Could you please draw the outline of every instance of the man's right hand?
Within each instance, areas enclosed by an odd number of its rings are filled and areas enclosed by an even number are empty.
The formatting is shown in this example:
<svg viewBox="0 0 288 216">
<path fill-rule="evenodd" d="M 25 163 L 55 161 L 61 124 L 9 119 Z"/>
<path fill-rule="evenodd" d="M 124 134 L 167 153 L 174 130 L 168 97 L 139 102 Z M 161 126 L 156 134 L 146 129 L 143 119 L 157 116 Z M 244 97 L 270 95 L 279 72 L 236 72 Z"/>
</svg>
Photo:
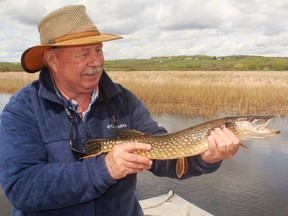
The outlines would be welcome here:
<svg viewBox="0 0 288 216">
<path fill-rule="evenodd" d="M 106 165 L 110 174 L 113 179 L 120 179 L 127 176 L 127 175 L 142 172 L 143 170 L 150 169 L 152 165 L 152 160 L 149 159 L 145 157 L 134 154 L 133 152 L 139 150 L 143 151 L 147 151 L 151 150 L 151 146 L 150 144 L 140 143 L 122 143 L 124 144 L 115 145 L 110 152 L 106 155 L 105 159 Z"/>
</svg>

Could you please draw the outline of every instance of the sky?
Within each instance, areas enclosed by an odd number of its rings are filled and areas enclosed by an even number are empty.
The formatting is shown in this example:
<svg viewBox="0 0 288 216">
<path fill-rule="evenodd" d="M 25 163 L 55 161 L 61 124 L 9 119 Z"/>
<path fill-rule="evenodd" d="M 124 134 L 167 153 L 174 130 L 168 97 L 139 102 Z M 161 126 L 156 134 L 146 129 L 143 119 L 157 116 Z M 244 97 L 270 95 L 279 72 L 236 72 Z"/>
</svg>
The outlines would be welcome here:
<svg viewBox="0 0 288 216">
<path fill-rule="evenodd" d="M 0 0 L 0 18 L 1 22 L 0 39 L 0 62 L 20 62 L 22 53 L 29 47 L 40 44 L 39 35 L 37 25 L 41 18 L 54 10 L 66 5 L 82 4 L 86 6 L 87 12 L 101 32 L 123 35 L 123 39 L 104 43 L 104 52 L 106 60 L 140 58 L 149 58 L 158 56 L 201 55 L 215 56 L 246 55 L 288 57 L 288 0 L 282 0 L 154 0 L 37 0 Z"/>
</svg>

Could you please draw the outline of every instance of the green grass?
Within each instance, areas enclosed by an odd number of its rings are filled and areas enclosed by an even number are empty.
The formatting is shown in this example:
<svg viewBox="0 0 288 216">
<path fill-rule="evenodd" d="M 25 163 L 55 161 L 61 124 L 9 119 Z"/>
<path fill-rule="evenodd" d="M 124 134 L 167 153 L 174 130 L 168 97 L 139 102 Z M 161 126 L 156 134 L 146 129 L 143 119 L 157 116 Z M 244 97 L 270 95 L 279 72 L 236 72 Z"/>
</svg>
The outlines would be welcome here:
<svg viewBox="0 0 288 216">
<path fill-rule="evenodd" d="M 20 63 L 3 62 L 0 62 L 0 72 L 4 72 L 17 71 L 23 71 L 23 70 Z"/>
<path fill-rule="evenodd" d="M 197 55 L 195 56 L 173 56 L 153 57 L 149 59 L 134 59 L 112 60 L 106 60 L 105 67 L 107 71 L 288 71 L 288 58 L 284 57 L 274 57 L 252 56 L 227 56 L 221 57 L 205 56 Z M 11 71 L 22 71 L 20 63 L 12 63 L 2 62 L 0 65 L 0 72 Z"/>
<path fill-rule="evenodd" d="M 152 71 L 288 71 L 288 58 L 280 57 L 273 57 L 251 56 L 229 56 L 223 57 L 199 56 L 176 56 L 174 57 L 155 57 L 148 59 L 135 59 L 106 61 L 105 68 L 109 71 Z"/>
</svg>

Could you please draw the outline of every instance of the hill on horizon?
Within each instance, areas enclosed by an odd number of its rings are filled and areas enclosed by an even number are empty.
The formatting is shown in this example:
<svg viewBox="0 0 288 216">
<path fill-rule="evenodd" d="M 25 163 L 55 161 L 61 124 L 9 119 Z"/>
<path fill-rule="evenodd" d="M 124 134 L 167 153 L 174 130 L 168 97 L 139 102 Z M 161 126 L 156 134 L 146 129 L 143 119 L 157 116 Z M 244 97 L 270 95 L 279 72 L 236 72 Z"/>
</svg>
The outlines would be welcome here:
<svg viewBox="0 0 288 216">
<path fill-rule="evenodd" d="M 131 59 L 109 60 L 105 60 L 105 69 L 108 71 L 198 71 L 245 71 L 288 71 L 288 57 L 275 57 L 253 56 L 240 55 L 228 56 L 215 56 L 195 55 L 193 56 L 174 56 L 152 57 L 148 59 Z M 15 71 L 23 71 L 20 63 L 6 62 L 0 62 L 0 72 Z"/>
</svg>

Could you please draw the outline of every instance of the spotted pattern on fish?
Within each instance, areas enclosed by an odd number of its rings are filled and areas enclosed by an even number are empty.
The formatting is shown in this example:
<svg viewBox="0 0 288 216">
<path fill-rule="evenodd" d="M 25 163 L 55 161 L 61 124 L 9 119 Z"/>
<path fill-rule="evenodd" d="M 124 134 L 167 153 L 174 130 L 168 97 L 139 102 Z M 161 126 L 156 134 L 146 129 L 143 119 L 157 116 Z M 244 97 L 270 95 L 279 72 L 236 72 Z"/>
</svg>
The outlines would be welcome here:
<svg viewBox="0 0 288 216">
<path fill-rule="evenodd" d="M 268 116 L 240 116 L 220 118 L 210 121 L 173 133 L 162 135 L 153 135 L 145 134 L 141 132 L 133 130 L 127 130 L 119 131 L 115 139 L 107 138 L 89 140 L 83 144 L 88 154 L 82 158 L 94 156 L 108 152 L 116 145 L 129 142 L 134 142 L 149 143 L 152 147 L 150 151 L 136 151 L 133 153 L 153 159 L 165 160 L 168 159 L 174 159 L 192 156 L 200 154 L 204 152 L 208 149 L 208 141 L 207 139 L 211 132 L 216 128 L 222 128 L 227 127 L 241 140 L 245 140 L 260 139 L 274 136 L 276 134 L 280 133 L 280 131 L 273 130 L 267 127 L 269 120 L 275 116 L 270 115 Z"/>
</svg>

